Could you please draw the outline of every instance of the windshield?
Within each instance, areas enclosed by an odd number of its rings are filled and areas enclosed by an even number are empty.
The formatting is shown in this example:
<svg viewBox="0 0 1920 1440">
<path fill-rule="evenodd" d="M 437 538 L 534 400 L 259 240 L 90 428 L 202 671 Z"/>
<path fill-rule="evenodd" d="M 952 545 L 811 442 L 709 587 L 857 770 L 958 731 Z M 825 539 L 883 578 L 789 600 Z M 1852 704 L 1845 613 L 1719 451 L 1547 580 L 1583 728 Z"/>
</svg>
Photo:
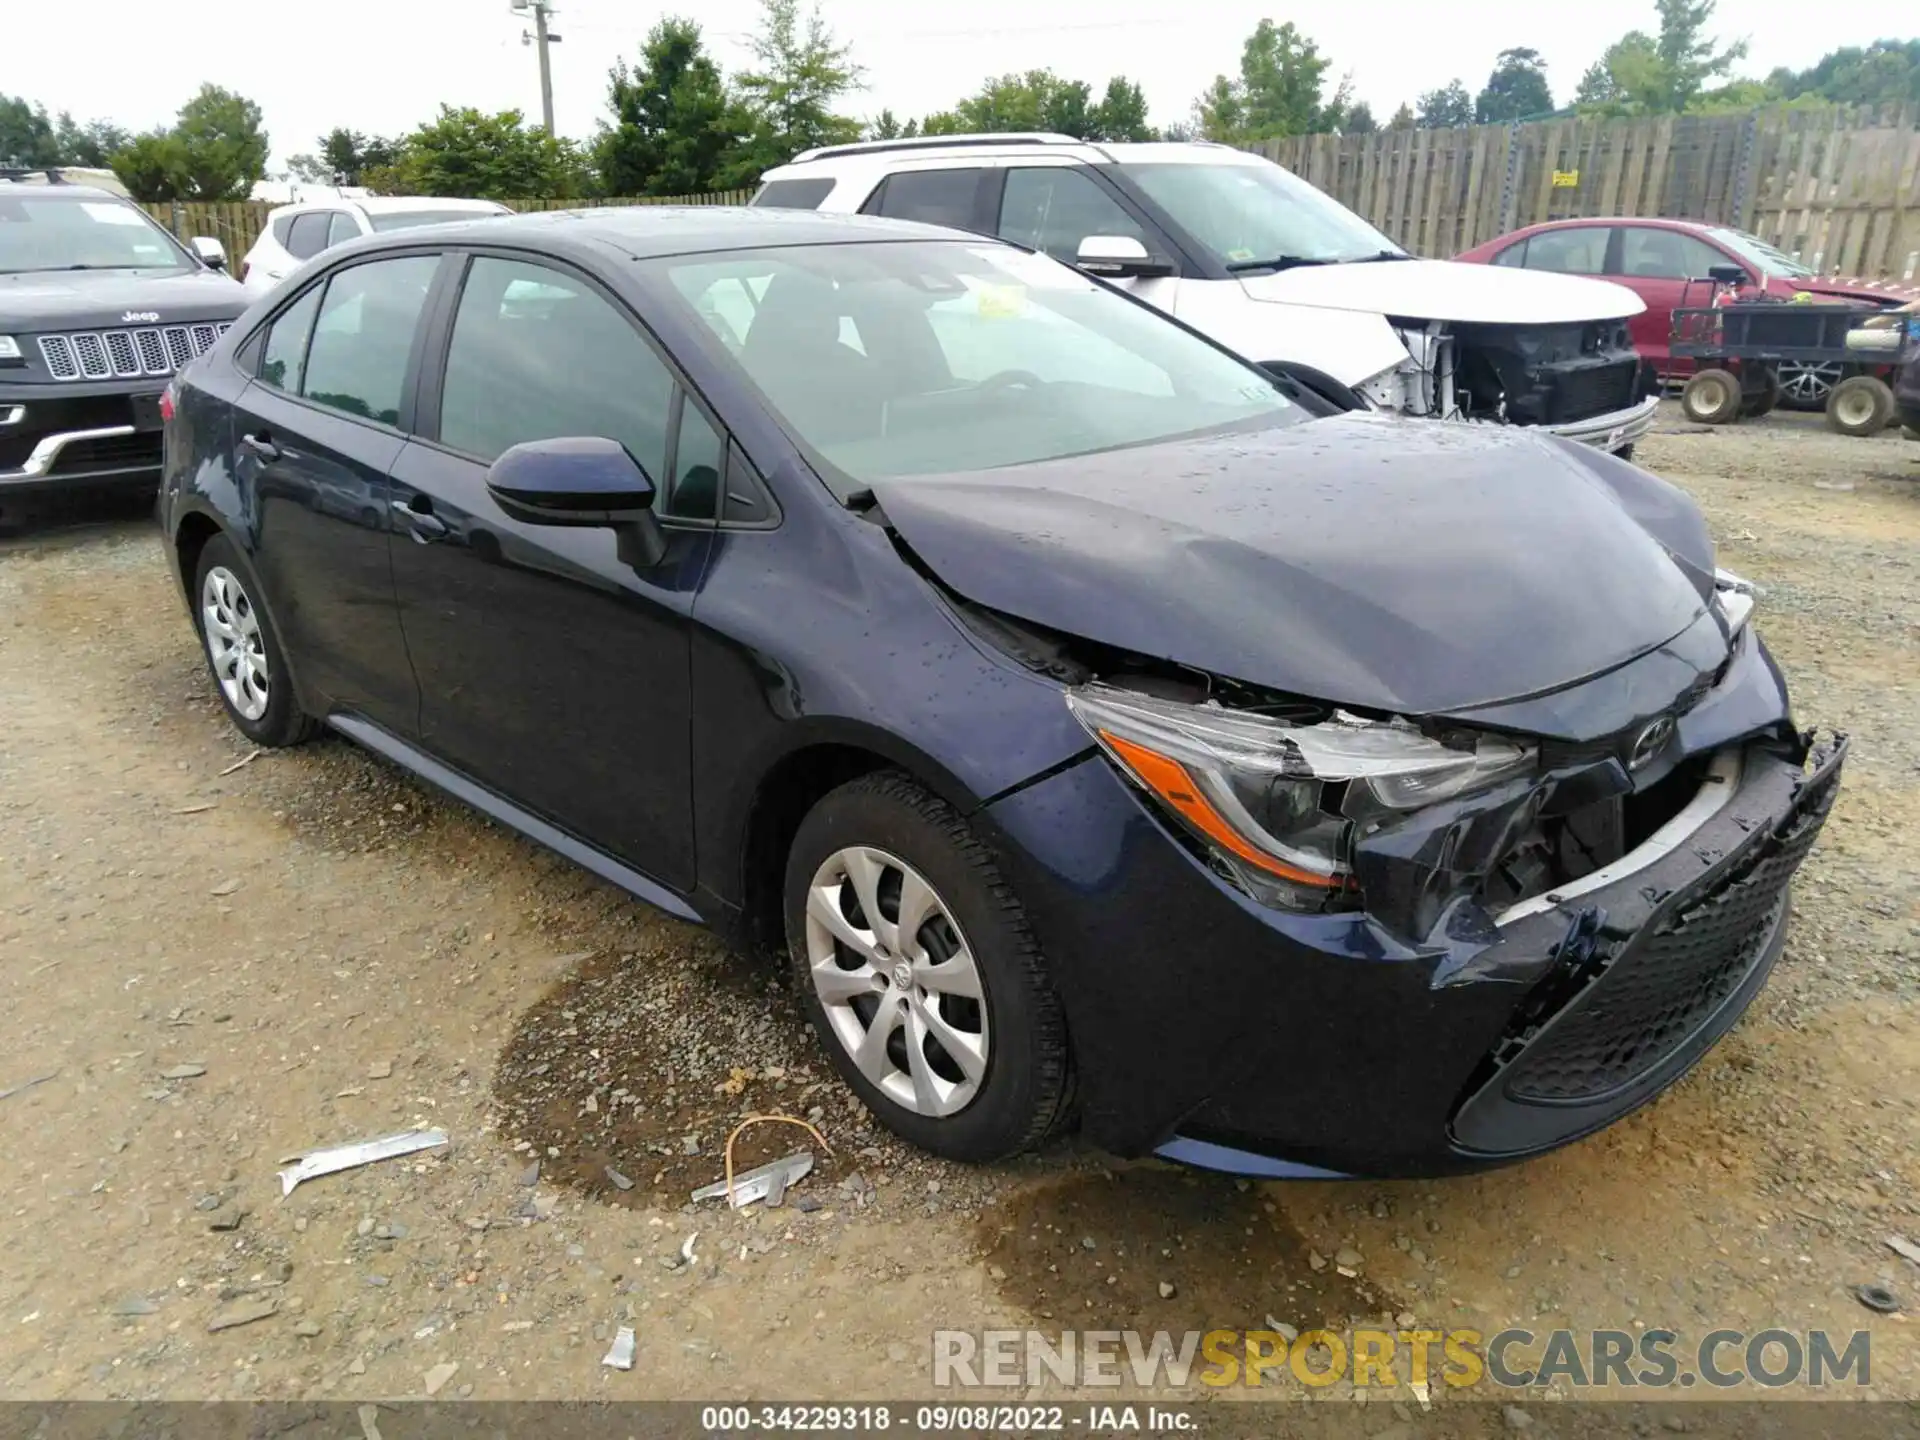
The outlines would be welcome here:
<svg viewBox="0 0 1920 1440">
<path fill-rule="evenodd" d="M 1251 268 L 1280 263 L 1339 263 L 1405 255 L 1391 240 L 1331 198 L 1276 164 L 1126 163 L 1117 168 L 1171 216 L 1173 220 L 1230 267 Z"/>
<path fill-rule="evenodd" d="M 995 468 L 1117 448 L 1232 426 L 1284 423 L 1306 418 L 1259 372 L 1134 302 L 1049 259 L 998 245 L 932 242 L 787 247 L 650 261 L 732 355 L 792 435 L 837 474 L 826 477 L 843 498 L 862 482 L 909 475 Z"/>
<path fill-rule="evenodd" d="M 1812 278 L 1816 272 L 1785 253 L 1751 235 L 1725 228 L 1715 227 L 1708 232 L 1724 245 L 1735 251 L 1745 260 L 1768 274 L 1782 278 Z"/>
<path fill-rule="evenodd" d="M 158 269 L 181 271 L 195 268 L 191 260 L 160 227 L 133 205 L 103 197 L 98 200 L 50 197 L 43 194 L 0 189 L 0 273 L 84 269 Z"/>
<path fill-rule="evenodd" d="M 438 209 L 414 211 L 389 211 L 368 214 L 368 219 L 375 232 L 387 232 L 423 226 L 484 218 L 499 212 L 465 209 L 456 210 Z"/>
</svg>

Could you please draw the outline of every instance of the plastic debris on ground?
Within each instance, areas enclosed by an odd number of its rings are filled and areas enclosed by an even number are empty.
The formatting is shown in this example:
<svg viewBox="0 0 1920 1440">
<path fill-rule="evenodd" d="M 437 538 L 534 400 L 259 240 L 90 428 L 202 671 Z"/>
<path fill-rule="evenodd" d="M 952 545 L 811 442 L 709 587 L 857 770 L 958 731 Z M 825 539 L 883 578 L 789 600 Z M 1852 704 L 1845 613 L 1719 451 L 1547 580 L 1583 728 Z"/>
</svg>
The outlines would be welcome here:
<svg viewBox="0 0 1920 1440">
<path fill-rule="evenodd" d="M 728 1181 L 722 1180 L 694 1190 L 691 1197 L 694 1202 L 717 1198 L 728 1198 L 731 1207 L 737 1209 L 762 1200 L 772 1207 L 781 1203 L 787 1189 L 813 1171 L 814 1157 L 810 1151 L 800 1151 L 733 1177 L 730 1194 Z"/>
<path fill-rule="evenodd" d="M 626 1371 L 634 1367 L 636 1334 L 631 1327 L 621 1326 L 617 1331 L 612 1344 L 602 1361 L 603 1366 Z"/>
</svg>

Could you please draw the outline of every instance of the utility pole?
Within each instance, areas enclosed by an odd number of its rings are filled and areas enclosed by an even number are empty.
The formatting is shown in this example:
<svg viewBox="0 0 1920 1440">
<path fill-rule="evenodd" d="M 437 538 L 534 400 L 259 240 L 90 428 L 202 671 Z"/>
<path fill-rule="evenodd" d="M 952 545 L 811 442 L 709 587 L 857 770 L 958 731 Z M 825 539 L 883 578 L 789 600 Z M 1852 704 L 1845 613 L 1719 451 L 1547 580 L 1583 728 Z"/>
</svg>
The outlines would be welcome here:
<svg viewBox="0 0 1920 1440">
<path fill-rule="evenodd" d="M 512 0 L 511 11 L 517 14 L 531 14 L 536 28 L 531 38 L 523 31 L 523 42 L 537 44 L 544 130 L 551 137 L 554 133 L 554 118 L 549 49 L 550 44 L 559 42 L 562 37 L 549 31 L 547 21 L 554 8 L 550 0 Z"/>
</svg>

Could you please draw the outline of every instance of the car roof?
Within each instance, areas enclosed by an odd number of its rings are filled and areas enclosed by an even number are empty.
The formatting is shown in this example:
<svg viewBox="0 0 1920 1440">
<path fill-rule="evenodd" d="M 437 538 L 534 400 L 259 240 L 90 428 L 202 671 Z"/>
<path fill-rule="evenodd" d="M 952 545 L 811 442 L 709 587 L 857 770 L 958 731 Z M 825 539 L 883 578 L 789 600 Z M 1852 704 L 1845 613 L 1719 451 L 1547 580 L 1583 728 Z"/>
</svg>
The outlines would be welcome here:
<svg viewBox="0 0 1920 1440">
<path fill-rule="evenodd" d="M 270 211 L 269 218 L 318 210 L 332 211 L 348 207 L 357 207 L 367 214 L 402 213 L 429 210 L 445 211 L 466 210 L 476 214 L 497 215 L 505 209 L 500 202 L 467 198 L 412 196 L 324 196 L 278 205 Z"/>
<path fill-rule="evenodd" d="M 394 232 L 355 243 L 358 254 L 374 248 L 394 248 L 468 241 L 496 244 L 515 238 L 536 248 L 561 249 L 581 243 L 596 244 L 634 259 L 768 247 L 920 240 L 965 240 L 976 244 L 999 245 L 992 238 L 917 222 L 789 209 L 718 206 L 635 205 L 538 212 L 447 223 L 430 229 Z"/>
<path fill-rule="evenodd" d="M 127 197 L 100 187 L 64 182 L 29 182 L 0 180 L 0 189 L 30 191 L 35 200 L 55 199 L 93 202 L 108 201 L 124 204 L 132 203 Z"/>
<path fill-rule="evenodd" d="M 1043 133 L 1010 133 L 863 142 L 804 151 L 787 164 L 769 169 L 761 178 L 773 180 L 831 173 L 882 172 L 906 163 L 933 160 L 964 164 L 969 160 L 1043 157 L 1088 164 L 1147 163 L 1224 164 L 1254 166 L 1274 163 L 1259 155 L 1213 142 L 1096 142 Z"/>
</svg>

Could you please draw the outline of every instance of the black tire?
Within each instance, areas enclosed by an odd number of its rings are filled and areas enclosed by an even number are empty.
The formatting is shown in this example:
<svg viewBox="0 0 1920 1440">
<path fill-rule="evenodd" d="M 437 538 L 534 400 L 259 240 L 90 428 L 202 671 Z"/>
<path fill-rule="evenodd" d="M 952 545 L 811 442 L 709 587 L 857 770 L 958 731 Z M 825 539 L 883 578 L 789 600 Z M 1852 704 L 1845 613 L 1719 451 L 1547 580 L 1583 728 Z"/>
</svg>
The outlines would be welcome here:
<svg viewBox="0 0 1920 1440">
<path fill-rule="evenodd" d="M 1772 412 L 1780 402 L 1781 388 L 1777 375 L 1768 374 L 1764 379 L 1763 388 L 1742 394 L 1741 414 L 1743 418 L 1760 418 Z"/>
<path fill-rule="evenodd" d="M 1829 427 L 1841 434 L 1864 437 L 1876 435 L 1887 426 L 1894 412 L 1895 402 L 1892 389 L 1877 376 L 1861 374 L 1848 377 L 1835 386 L 1828 399 L 1825 416 Z"/>
<path fill-rule="evenodd" d="M 1699 370 L 1687 382 L 1681 394 L 1681 406 L 1687 418 L 1697 424 L 1718 425 L 1730 423 L 1738 418 L 1741 410 L 1742 389 L 1740 379 L 1730 371 L 1718 367 Z"/>
<path fill-rule="evenodd" d="M 1063 1126 L 1071 1114 L 1071 1064 L 1064 1014 L 1021 906 L 987 848 L 952 808 L 907 775 L 889 771 L 857 778 L 822 797 L 800 824 L 788 856 L 783 894 L 786 933 L 795 981 L 808 1017 L 837 1071 L 887 1127 L 917 1147 L 952 1160 L 984 1163 L 1037 1146 Z M 961 932 L 979 974 L 986 1064 L 970 1102 L 947 1116 L 922 1114 L 892 1098 L 862 1072 L 835 1030 L 815 984 L 809 958 L 807 902 L 817 872 L 849 847 L 870 847 L 912 867 L 931 887 Z M 875 1009 L 902 993 L 892 988 L 876 992 Z M 843 945 L 835 953 L 852 958 Z"/>
<path fill-rule="evenodd" d="M 277 633 L 267 610 L 257 600 L 263 590 L 252 568 L 227 537 L 220 535 L 209 539 L 200 554 L 193 581 L 192 614 L 216 693 L 234 726 L 254 744 L 266 748 L 281 748 L 302 743 L 316 735 L 320 724 L 300 709 Z M 206 613 L 208 582 L 217 570 L 234 579 L 246 612 L 257 629 L 266 680 L 266 703 L 260 714 L 248 715 L 229 693 L 209 633 Z"/>
<path fill-rule="evenodd" d="M 1635 444 L 1629 443 L 1612 452 L 1619 459 L 1632 462 L 1635 451 Z"/>
</svg>

